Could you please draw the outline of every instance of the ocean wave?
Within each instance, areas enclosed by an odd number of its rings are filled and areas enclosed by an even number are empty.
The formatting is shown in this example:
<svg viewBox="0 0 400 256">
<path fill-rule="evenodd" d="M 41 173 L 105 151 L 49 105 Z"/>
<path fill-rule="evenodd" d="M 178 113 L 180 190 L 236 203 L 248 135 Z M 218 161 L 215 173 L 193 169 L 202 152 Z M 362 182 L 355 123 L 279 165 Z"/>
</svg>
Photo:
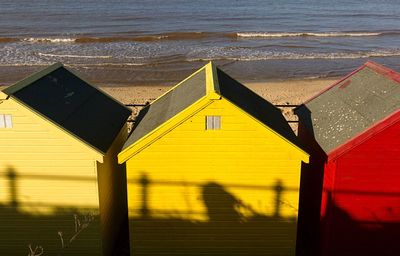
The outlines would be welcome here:
<svg viewBox="0 0 400 256">
<path fill-rule="evenodd" d="M 42 53 L 38 53 L 39 56 L 53 57 L 66 58 L 76 58 L 93 59 L 105 59 L 112 58 L 112 56 L 106 55 L 100 55 L 96 56 L 88 55 L 79 55 L 61 54 L 56 54 Z"/>
<path fill-rule="evenodd" d="M 400 51 L 383 51 L 381 52 L 369 52 L 347 53 L 312 53 L 308 54 L 292 53 L 288 53 L 286 52 L 266 54 L 239 56 L 222 56 L 198 57 L 189 58 L 186 60 L 192 62 L 203 61 L 228 60 L 233 61 L 251 61 L 274 60 L 296 60 L 319 59 L 357 59 L 377 57 L 393 57 L 400 56 Z"/>
<path fill-rule="evenodd" d="M 75 42 L 76 39 L 72 38 L 36 38 L 30 37 L 32 38 L 25 38 L 21 40 L 21 41 L 37 43 L 71 43 Z"/>
<path fill-rule="evenodd" d="M 209 38 L 213 37 L 217 37 L 221 35 L 224 37 L 236 37 L 236 34 L 228 33 L 200 32 L 169 32 L 165 33 L 150 35 L 122 36 L 100 37 L 88 37 L 84 36 L 82 37 L 60 38 L 34 38 L 36 37 L 18 39 L 14 38 L 11 40 L 20 41 L 34 43 L 85 43 L 103 43 L 126 42 L 147 42 L 167 40 L 192 40 Z M 4 41 L 7 42 L 11 39 L 5 38 Z M 1 37 L 0 42 L 2 42 Z"/>
<path fill-rule="evenodd" d="M 214 37 L 218 37 L 219 35 L 218 33 L 210 32 L 167 32 L 169 33 L 164 33 L 152 35 L 144 35 L 128 37 L 124 36 L 106 37 L 88 37 L 76 38 L 75 41 L 77 43 L 96 43 L 119 42 L 125 42 L 129 41 L 140 42 L 145 42 L 173 40 L 179 41 L 180 40 L 189 40 L 202 39 Z M 222 33 L 221 35 L 228 37 L 233 37 L 233 34 L 226 34 Z"/>
<path fill-rule="evenodd" d="M 358 37 L 379 36 L 384 34 L 386 33 L 380 32 L 325 32 L 321 33 L 307 32 L 281 32 L 283 33 L 275 32 L 243 32 L 241 33 L 237 33 L 237 37 L 246 38 L 268 38 L 291 37 Z M 391 32 L 391 34 L 395 33 L 396 32 Z"/>
<path fill-rule="evenodd" d="M 167 41 L 201 40 L 203 39 L 224 38 L 235 39 L 242 38 L 246 39 L 257 38 L 273 39 L 282 38 L 315 37 L 367 37 L 387 35 L 400 35 L 400 31 L 385 31 L 381 32 L 235 32 L 230 33 L 224 32 L 170 32 L 157 34 L 124 36 L 95 37 L 87 36 L 63 37 L 40 37 L 18 38 L 0 38 L 0 43 L 18 42 L 19 41 L 33 43 L 47 43 L 60 44 L 83 43 L 81 44 L 90 43 L 104 43 L 127 42 L 144 42 Z"/>
<path fill-rule="evenodd" d="M 164 36 L 154 36 L 150 35 L 151 36 L 126 37 L 86 37 L 76 38 L 75 41 L 77 43 L 105 43 L 124 42 L 147 42 L 156 41 L 164 39 Z"/>
</svg>

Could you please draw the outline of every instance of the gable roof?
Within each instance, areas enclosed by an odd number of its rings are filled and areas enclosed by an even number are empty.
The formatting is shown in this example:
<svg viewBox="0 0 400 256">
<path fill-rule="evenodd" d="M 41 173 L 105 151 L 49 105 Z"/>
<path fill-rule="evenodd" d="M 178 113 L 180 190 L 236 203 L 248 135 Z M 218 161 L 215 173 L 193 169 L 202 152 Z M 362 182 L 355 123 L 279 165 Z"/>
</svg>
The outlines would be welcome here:
<svg viewBox="0 0 400 256">
<path fill-rule="evenodd" d="M 136 124 L 133 131 L 123 147 L 124 149 L 161 125 L 206 95 L 206 90 L 205 86 L 198 86 L 206 84 L 206 74 L 205 69 L 201 69 L 188 79 L 186 79 L 180 83 L 174 89 L 169 91 L 152 103 L 141 110 L 136 120 Z"/>
<path fill-rule="evenodd" d="M 301 120 L 305 125 L 314 135 L 315 139 L 326 153 L 331 152 L 378 123 L 393 113 L 400 109 L 400 74 L 383 66 L 369 61 L 356 70 L 312 98 L 295 110 Z"/>
<path fill-rule="evenodd" d="M 125 123 L 131 111 L 118 102 L 80 78 L 60 63 L 57 63 L 46 68 L 3 90 L 3 93 L 16 100 L 25 106 L 44 117 L 62 129 L 90 146 L 96 150 L 104 154 L 109 148 Z"/>
<path fill-rule="evenodd" d="M 211 62 L 206 65 L 168 91 L 142 110 L 139 115 L 135 126 L 130 136 L 123 147 L 123 152 L 131 148 L 153 132 L 161 127 L 178 115 L 183 111 L 201 100 L 210 101 L 224 98 L 263 124 L 267 126 L 290 143 L 294 144 L 297 148 L 301 149 L 296 136 L 284 118 L 280 110 L 264 99 L 246 87 L 230 77 L 220 69 L 216 67 Z M 119 161 L 124 163 L 124 160 Z"/>
</svg>

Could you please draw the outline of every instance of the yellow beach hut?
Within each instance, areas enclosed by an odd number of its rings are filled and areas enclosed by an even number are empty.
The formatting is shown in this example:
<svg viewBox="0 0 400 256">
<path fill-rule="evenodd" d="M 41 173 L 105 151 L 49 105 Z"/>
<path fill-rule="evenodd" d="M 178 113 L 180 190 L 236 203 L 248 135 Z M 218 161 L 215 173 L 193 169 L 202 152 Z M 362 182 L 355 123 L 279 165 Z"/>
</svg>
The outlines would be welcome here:
<svg viewBox="0 0 400 256">
<path fill-rule="evenodd" d="M 279 110 L 274 106 L 229 76 L 210 62 L 161 96 L 140 112 L 135 126 L 122 151 L 118 156 L 119 162 L 127 164 L 129 226 L 131 255 L 295 255 L 300 175 L 301 164 L 308 162 L 309 155 L 298 146 L 297 138 Z"/>
<path fill-rule="evenodd" d="M 107 95 L 87 83 L 61 64 L 57 63 L 7 88 L 0 93 L 0 254 L 15 255 L 110 255 L 116 242 L 121 224 L 126 217 L 126 185 L 125 168 L 117 164 L 117 155 L 127 137 L 126 121 L 130 113 L 128 109 Z"/>
</svg>

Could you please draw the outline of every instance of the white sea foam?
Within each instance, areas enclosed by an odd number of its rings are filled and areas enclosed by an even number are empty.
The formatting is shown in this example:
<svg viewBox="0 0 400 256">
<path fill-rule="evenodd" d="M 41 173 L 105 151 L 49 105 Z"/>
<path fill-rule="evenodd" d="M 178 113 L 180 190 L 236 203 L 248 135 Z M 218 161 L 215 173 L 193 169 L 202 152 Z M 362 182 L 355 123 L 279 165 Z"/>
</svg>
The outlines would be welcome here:
<svg viewBox="0 0 400 256">
<path fill-rule="evenodd" d="M 238 38 L 239 37 L 248 38 L 267 38 L 290 37 L 357 37 L 378 36 L 382 34 L 383 33 L 375 32 L 327 32 L 323 33 L 303 32 L 286 32 L 282 33 L 274 32 L 246 32 L 240 33 L 241 32 L 237 33 Z"/>
<path fill-rule="evenodd" d="M 319 59 L 358 59 L 376 57 L 393 57 L 400 56 L 400 51 L 382 51 L 380 52 L 369 52 L 347 53 L 307 53 L 303 54 L 299 53 L 279 52 L 262 53 L 237 56 L 221 55 L 216 54 L 213 56 L 207 56 L 203 58 L 199 57 L 194 57 L 187 60 L 193 62 L 200 61 L 221 60 L 244 61 L 274 60 L 296 60 Z"/>
<path fill-rule="evenodd" d="M 74 38 L 24 38 L 22 41 L 37 43 L 73 43 L 77 40 Z"/>
<path fill-rule="evenodd" d="M 39 56 L 53 57 L 70 58 L 77 58 L 94 59 L 105 59 L 112 58 L 112 56 L 106 55 L 100 55 L 96 56 L 88 55 L 79 55 L 61 54 L 56 54 L 42 53 L 38 53 Z"/>
<path fill-rule="evenodd" d="M 105 62 L 103 63 L 85 64 L 73 64 L 73 66 L 92 66 L 90 67 L 97 66 L 118 66 L 116 67 L 122 66 L 120 67 L 127 66 L 144 66 L 152 63 L 136 63 L 128 62 L 110 63 L 105 63 Z"/>
</svg>

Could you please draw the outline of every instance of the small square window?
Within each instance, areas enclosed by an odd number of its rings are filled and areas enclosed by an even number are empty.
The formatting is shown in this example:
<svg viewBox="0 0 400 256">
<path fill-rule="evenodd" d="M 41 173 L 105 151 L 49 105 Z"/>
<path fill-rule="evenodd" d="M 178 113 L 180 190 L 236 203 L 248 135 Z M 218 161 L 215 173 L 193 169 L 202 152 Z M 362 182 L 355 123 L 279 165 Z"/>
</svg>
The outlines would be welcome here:
<svg viewBox="0 0 400 256">
<path fill-rule="evenodd" d="M 12 128 L 13 124 L 12 123 L 12 116 L 8 114 L 0 114 L 0 128 Z"/>
<path fill-rule="evenodd" d="M 206 130 L 220 130 L 221 128 L 221 116 L 206 116 Z"/>
</svg>

